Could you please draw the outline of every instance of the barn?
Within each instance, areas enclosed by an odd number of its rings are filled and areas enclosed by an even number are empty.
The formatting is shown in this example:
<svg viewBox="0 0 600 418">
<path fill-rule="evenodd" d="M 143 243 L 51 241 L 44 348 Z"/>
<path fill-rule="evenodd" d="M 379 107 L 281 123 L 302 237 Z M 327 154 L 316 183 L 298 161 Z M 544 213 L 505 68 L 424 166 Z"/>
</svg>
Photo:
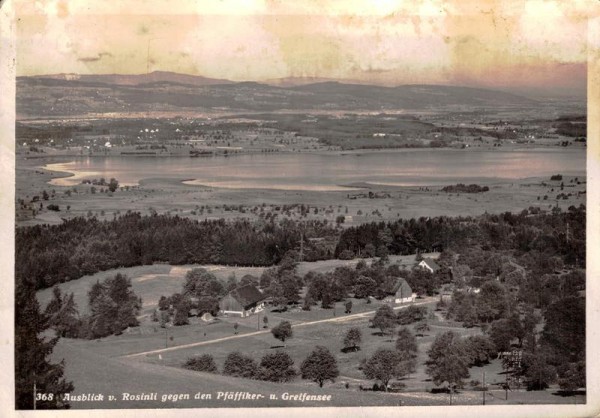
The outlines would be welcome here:
<svg viewBox="0 0 600 418">
<path fill-rule="evenodd" d="M 220 310 L 224 314 L 238 315 L 242 317 L 246 317 L 263 310 L 264 308 L 266 296 L 252 284 L 249 284 L 235 289 L 228 293 L 219 303 Z"/>
<path fill-rule="evenodd" d="M 414 302 L 416 295 L 412 290 L 410 286 L 404 278 L 397 278 L 392 281 L 390 281 L 386 291 L 387 296 L 384 298 L 384 302 L 389 303 L 405 303 Z"/>
</svg>

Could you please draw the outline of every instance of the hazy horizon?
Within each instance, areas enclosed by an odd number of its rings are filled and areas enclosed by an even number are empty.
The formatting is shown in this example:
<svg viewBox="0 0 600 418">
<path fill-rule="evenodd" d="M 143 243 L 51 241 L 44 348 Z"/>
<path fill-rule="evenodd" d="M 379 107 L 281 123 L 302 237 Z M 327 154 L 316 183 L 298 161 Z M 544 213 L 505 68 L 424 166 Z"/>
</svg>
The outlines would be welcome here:
<svg viewBox="0 0 600 418">
<path fill-rule="evenodd" d="M 273 79 L 257 80 L 239 80 L 217 79 L 203 75 L 178 72 L 156 69 L 148 73 L 134 73 L 130 74 L 116 73 L 96 73 L 92 74 L 68 73 L 51 73 L 24 75 L 17 76 L 17 78 L 26 77 L 37 78 L 57 78 L 64 75 L 67 81 L 69 76 L 73 76 L 72 80 L 79 80 L 79 77 L 109 76 L 142 77 L 156 73 L 173 74 L 179 76 L 188 76 L 202 78 L 215 81 L 214 85 L 218 85 L 218 81 L 234 84 L 241 83 L 256 83 L 275 87 L 288 88 L 323 83 L 338 83 L 348 85 L 357 85 L 392 88 L 416 86 L 431 86 L 446 87 L 467 88 L 489 90 L 513 94 L 525 97 L 538 98 L 569 98 L 583 100 L 587 97 L 585 86 L 578 90 L 564 89 L 546 90 L 534 87 L 521 86 L 517 87 L 503 86 L 490 86 L 475 84 L 471 85 L 454 83 L 416 83 L 388 84 L 374 83 L 367 80 L 341 79 L 318 77 L 285 77 Z"/>
<path fill-rule="evenodd" d="M 450 85 L 491 89 L 529 94 L 585 96 L 587 76 L 587 20 L 591 10 L 584 3 L 568 4 L 556 1 L 523 1 L 480 3 L 425 0 L 416 4 L 399 1 L 373 3 L 349 2 L 342 9 L 332 1 L 320 4 L 307 0 L 290 4 L 267 2 L 207 1 L 200 6 L 185 0 L 169 5 L 155 5 L 137 8 L 138 0 L 129 1 L 126 5 L 90 5 L 86 2 L 50 1 L 20 4 L 17 8 L 17 76 L 61 74 L 145 74 L 158 70 L 240 82 L 251 81 L 266 83 L 289 78 L 331 79 L 346 83 L 392 86 L 415 84 Z"/>
</svg>

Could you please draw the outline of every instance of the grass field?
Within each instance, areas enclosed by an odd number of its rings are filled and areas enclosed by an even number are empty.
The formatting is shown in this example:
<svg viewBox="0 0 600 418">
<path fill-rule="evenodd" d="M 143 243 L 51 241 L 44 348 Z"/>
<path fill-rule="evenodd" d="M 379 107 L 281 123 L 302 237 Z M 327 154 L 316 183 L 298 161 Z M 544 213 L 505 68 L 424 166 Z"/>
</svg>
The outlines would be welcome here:
<svg viewBox="0 0 600 418">
<path fill-rule="evenodd" d="M 243 335 L 256 332 L 252 317 L 240 321 L 239 335 L 232 339 L 194 347 L 140 356 L 123 357 L 124 354 L 164 347 L 164 332 L 148 336 L 128 334 L 92 341 L 62 339 L 53 354 L 53 358 L 66 360 L 66 377 L 74 381 L 76 389 L 72 394 L 97 393 L 116 396 L 116 400 L 90 403 L 78 402 L 71 405 L 75 408 L 169 408 L 178 407 L 345 406 L 448 405 L 450 396 L 444 394 L 433 394 L 426 391 L 434 386 L 423 372 L 426 351 L 436 335 L 450 329 L 463 335 L 480 333 L 477 328 L 467 329 L 445 326 L 438 320 L 426 336 L 418 338 L 419 354 L 417 372 L 402 380 L 407 386 L 401 393 L 384 393 L 359 390 L 359 385 L 370 387 L 373 382 L 365 380 L 358 367 L 361 358 L 368 356 L 378 347 L 394 347 L 390 337 L 377 335 L 375 330 L 368 327 L 368 320 L 371 315 L 350 319 L 302 325 L 298 321 L 294 327 L 294 335 L 282 349 L 291 354 L 297 368 L 303 359 L 317 344 L 327 346 L 337 356 L 340 375 L 335 383 L 327 382 L 322 390 L 314 383 L 297 378 L 291 383 L 278 384 L 189 371 L 181 368 L 181 363 L 190 356 L 205 353 L 213 354 L 220 369 L 229 351 L 238 350 L 257 359 L 264 354 L 275 350 L 274 346 L 281 345 L 267 330 L 257 335 Z M 554 389 L 540 392 L 511 391 L 505 401 L 505 393 L 493 384 L 504 381 L 500 361 L 496 360 L 482 368 L 470 368 L 471 379 L 481 380 L 483 370 L 490 388 L 486 404 L 494 405 L 528 403 L 584 403 L 586 396 L 565 397 L 557 396 Z M 231 322 L 221 321 L 214 325 L 192 325 L 170 328 L 167 332 L 175 337 L 169 344 L 181 345 L 233 336 Z M 364 333 L 360 352 L 340 353 L 342 335 L 351 326 L 359 326 Z M 314 401 L 302 403 L 282 400 L 282 394 L 289 393 L 332 394 L 331 403 L 325 403 Z M 219 391 L 241 391 L 262 394 L 265 398 L 253 401 L 224 401 L 216 398 Z M 471 390 L 467 388 L 454 396 L 454 404 L 476 405 L 481 403 L 483 393 Z M 157 393 L 157 401 L 123 401 L 122 393 L 139 394 Z M 162 395 L 189 394 L 191 399 L 175 401 L 162 401 Z M 195 393 L 211 394 L 212 399 L 193 399 Z M 210 330 L 206 336 L 200 335 L 204 330 Z M 273 394 L 277 399 L 268 399 Z"/>
</svg>

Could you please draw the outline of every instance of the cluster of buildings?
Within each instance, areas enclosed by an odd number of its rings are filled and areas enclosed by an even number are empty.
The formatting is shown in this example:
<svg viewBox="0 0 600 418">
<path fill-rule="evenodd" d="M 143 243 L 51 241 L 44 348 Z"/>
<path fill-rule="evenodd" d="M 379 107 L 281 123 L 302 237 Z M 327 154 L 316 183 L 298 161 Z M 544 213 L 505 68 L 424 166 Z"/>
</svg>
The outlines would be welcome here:
<svg viewBox="0 0 600 418">
<path fill-rule="evenodd" d="M 258 313 L 264 310 L 269 298 L 253 284 L 248 284 L 230 291 L 219 303 L 220 310 L 223 314 L 243 317 L 247 317 Z M 416 295 L 407 281 L 403 278 L 396 278 L 386 290 L 387 296 L 382 300 L 387 303 L 400 304 L 414 302 Z M 441 268 L 432 258 L 425 258 L 418 263 L 419 267 L 434 273 Z"/>
</svg>

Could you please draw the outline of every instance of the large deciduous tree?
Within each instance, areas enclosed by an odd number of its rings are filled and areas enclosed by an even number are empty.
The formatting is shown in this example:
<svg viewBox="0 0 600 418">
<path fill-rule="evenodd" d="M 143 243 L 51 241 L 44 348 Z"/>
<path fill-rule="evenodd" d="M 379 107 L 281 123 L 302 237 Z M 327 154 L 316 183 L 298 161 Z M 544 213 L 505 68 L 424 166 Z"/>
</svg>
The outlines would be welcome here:
<svg viewBox="0 0 600 418">
<path fill-rule="evenodd" d="M 318 383 L 320 387 L 323 387 L 323 383 L 327 380 L 335 381 L 335 378 L 339 376 L 339 372 L 336 359 L 326 347 L 321 346 L 317 346 L 302 363 L 300 369 L 302 378 L 305 379 L 314 381 Z"/>
<path fill-rule="evenodd" d="M 390 380 L 395 377 L 402 377 L 397 374 L 401 371 L 398 367 L 400 362 L 400 358 L 397 352 L 393 350 L 383 348 L 379 348 L 362 366 L 362 371 L 368 379 L 379 380 L 384 386 L 387 392 L 387 387 Z"/>
<path fill-rule="evenodd" d="M 401 357 L 402 360 L 406 360 L 413 359 L 417 356 L 418 348 L 416 338 L 408 328 L 404 327 L 398 331 L 398 336 L 396 342 L 396 349 Z"/>
<path fill-rule="evenodd" d="M 476 366 L 483 366 L 484 364 L 488 364 L 497 352 L 495 345 L 489 337 L 481 335 L 473 335 L 466 338 L 464 341 L 466 351 L 469 358 L 469 364 Z"/>
<path fill-rule="evenodd" d="M 225 291 L 223 284 L 211 273 L 203 268 L 194 268 L 186 273 L 184 286 L 183 287 L 183 291 L 184 295 L 198 298 L 210 296 L 213 297 L 219 297 L 224 295 Z"/>
<path fill-rule="evenodd" d="M 379 308 L 378 308 L 372 321 L 372 326 L 381 329 L 382 334 L 386 334 L 396 326 L 396 315 L 393 310 L 389 305 L 383 305 Z"/>
<path fill-rule="evenodd" d="M 274 353 L 267 354 L 262 357 L 258 373 L 258 379 L 276 382 L 286 382 L 291 380 L 295 377 L 297 373 L 293 366 L 294 363 L 291 357 L 284 351 L 278 351 Z"/>
<path fill-rule="evenodd" d="M 482 285 L 477 300 L 477 304 L 478 316 L 482 321 L 487 322 L 503 317 L 507 312 L 509 305 L 508 293 L 505 286 L 494 280 L 489 280 Z"/>
<path fill-rule="evenodd" d="M 469 377 L 468 367 L 469 361 L 468 355 L 463 342 L 458 335 L 450 331 L 437 336 L 428 352 L 429 358 L 426 363 L 426 371 L 436 385 L 440 385 L 445 382 L 447 382 L 452 394 L 456 387 L 461 387 L 463 379 Z"/>
<path fill-rule="evenodd" d="M 356 279 L 356 283 L 354 287 L 355 298 L 366 298 L 375 295 L 377 288 L 377 282 L 371 278 L 363 275 L 361 275 Z"/>
<path fill-rule="evenodd" d="M 343 343 L 345 350 L 351 349 L 355 351 L 359 350 L 362 338 L 362 333 L 358 327 L 351 327 L 347 332 L 344 338 Z"/>
<path fill-rule="evenodd" d="M 281 321 L 278 325 L 272 328 L 271 331 L 273 335 L 276 339 L 281 340 L 284 344 L 287 338 L 288 339 L 292 337 L 293 333 L 290 321 Z"/>
<path fill-rule="evenodd" d="M 500 319 L 493 322 L 490 327 L 488 331 L 489 335 L 495 346 L 498 351 L 501 352 L 509 350 L 511 347 L 511 342 L 514 337 L 514 331 L 509 320 L 507 319 Z"/>
<path fill-rule="evenodd" d="M 396 348 L 399 358 L 399 363 L 397 367 L 399 375 L 405 375 L 412 373 L 416 370 L 416 360 L 418 352 L 418 348 L 416 338 L 408 328 L 404 327 L 399 330 L 396 342 Z"/>
</svg>

